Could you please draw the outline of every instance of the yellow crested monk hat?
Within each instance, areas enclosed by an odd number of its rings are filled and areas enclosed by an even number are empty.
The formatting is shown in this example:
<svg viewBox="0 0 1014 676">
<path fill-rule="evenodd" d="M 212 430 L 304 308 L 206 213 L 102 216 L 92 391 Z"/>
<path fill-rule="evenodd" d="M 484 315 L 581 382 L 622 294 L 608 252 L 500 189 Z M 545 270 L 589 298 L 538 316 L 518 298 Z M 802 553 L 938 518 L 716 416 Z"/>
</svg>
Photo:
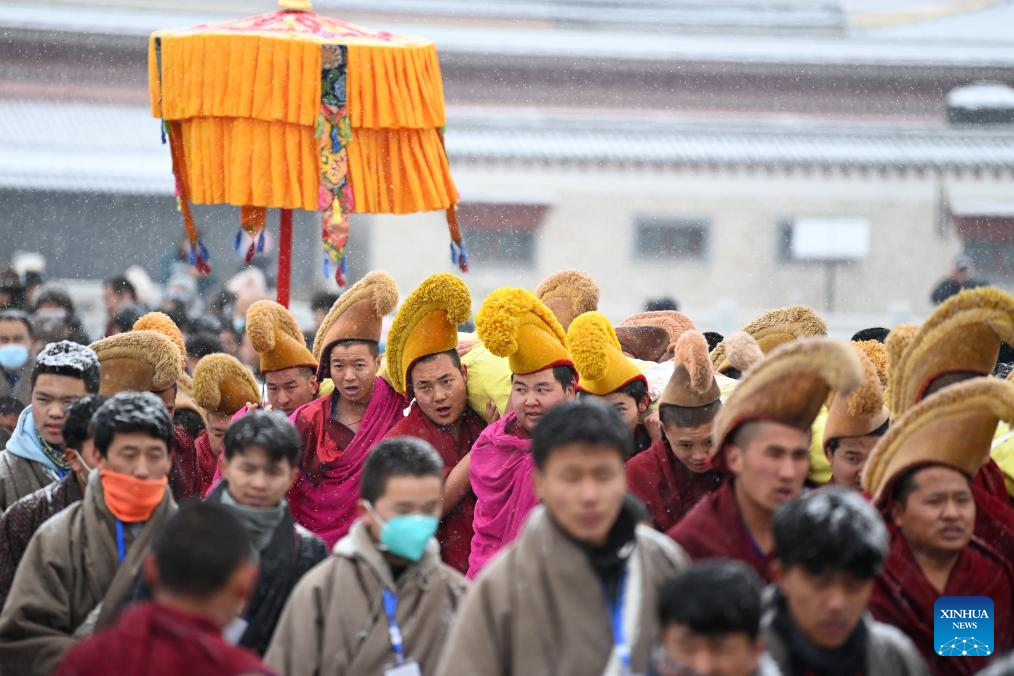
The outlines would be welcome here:
<svg viewBox="0 0 1014 676">
<path fill-rule="evenodd" d="M 674 366 L 673 373 L 659 399 L 660 406 L 674 406 L 684 408 L 699 408 L 713 404 L 722 397 L 709 356 L 707 339 L 697 330 L 688 330 L 681 335 L 675 347 Z"/>
<path fill-rule="evenodd" d="M 1002 340 L 1014 345 L 1014 296 L 994 288 L 983 287 L 963 291 L 941 304 L 925 323 L 916 330 L 906 329 L 895 339 L 893 331 L 887 338 L 890 357 L 889 407 L 895 416 L 902 414 L 926 396 L 926 392 L 939 377 L 950 375 L 986 376 L 993 372 Z"/>
<path fill-rule="evenodd" d="M 693 322 L 685 315 L 677 311 L 652 311 L 639 313 L 626 318 L 616 326 L 617 336 L 625 352 L 638 359 L 657 362 L 669 361 L 674 356 L 677 342 L 683 333 L 696 328 Z"/>
<path fill-rule="evenodd" d="M 741 329 L 756 341 L 765 356 L 782 344 L 804 337 L 826 336 L 828 332 L 825 323 L 811 308 L 802 305 L 769 310 L 758 317 Z M 724 373 L 732 367 L 727 358 L 727 349 L 724 340 L 711 351 L 711 360 L 717 372 Z"/>
<path fill-rule="evenodd" d="M 713 460 L 743 424 L 755 421 L 772 421 L 801 430 L 809 430 L 832 389 L 842 396 L 848 396 L 863 383 L 863 372 L 859 352 L 847 343 L 824 337 L 810 337 L 790 341 L 775 349 L 749 370 L 724 404 L 713 425 L 714 445 L 712 449 Z"/>
<path fill-rule="evenodd" d="M 535 296 L 555 315 L 565 332 L 576 317 L 586 312 L 597 310 L 599 298 L 599 288 L 592 278 L 585 272 L 574 269 L 560 270 L 548 276 L 535 289 Z"/>
<path fill-rule="evenodd" d="M 260 373 L 267 373 L 297 367 L 304 367 L 313 370 L 317 370 L 317 361 L 312 353 L 307 349 L 304 336 L 295 319 L 287 309 L 275 301 L 261 300 L 250 305 L 247 311 L 245 330 L 253 348 L 258 352 Z"/>
<path fill-rule="evenodd" d="M 531 374 L 558 365 L 575 366 L 567 348 L 564 330 L 555 315 L 530 292 L 522 288 L 506 287 L 494 291 L 486 298 L 476 316 L 476 328 L 480 339 L 492 354 L 507 358 L 511 372 L 517 375 Z"/>
<path fill-rule="evenodd" d="M 851 342 L 854 350 L 858 353 L 863 371 L 863 383 L 847 396 L 839 396 L 837 391 L 833 392 L 824 429 L 823 444 L 825 448 L 829 442 L 836 439 L 862 437 L 875 432 L 888 421 L 890 414 L 884 403 L 883 390 L 886 377 L 886 350 L 878 341 Z"/>
<path fill-rule="evenodd" d="M 313 346 L 313 355 L 319 364 L 318 375 L 322 377 L 328 370 L 327 362 L 332 348 L 336 343 L 346 340 L 359 340 L 380 343 L 383 318 L 394 310 L 398 302 L 398 290 L 394 278 L 385 271 L 372 271 L 348 289 L 337 299 L 319 327 Z"/>
<path fill-rule="evenodd" d="M 408 375 L 414 363 L 421 358 L 455 349 L 458 345 L 458 325 L 467 321 L 471 314 L 471 296 L 465 283 L 458 277 L 449 273 L 438 273 L 429 277 L 412 292 L 401 306 L 388 333 L 386 344 L 386 356 L 391 384 L 396 391 L 404 395 L 410 386 Z"/>
<path fill-rule="evenodd" d="M 590 311 L 577 316 L 570 325 L 566 335 L 566 345 L 569 350 L 579 377 L 578 389 L 591 394 L 601 396 L 607 395 L 636 380 L 642 380 L 647 387 L 647 380 L 636 365 L 624 355 L 619 341 L 612 325 L 604 315 L 596 311 Z"/>
<path fill-rule="evenodd" d="M 261 399 L 260 388 L 252 373 L 235 357 L 222 353 L 213 353 L 205 356 L 196 364 L 193 376 L 192 395 L 195 401 L 208 412 L 231 416 L 241 409 L 248 403 L 259 403 Z"/>
<path fill-rule="evenodd" d="M 183 365 L 184 361 L 177 346 L 161 332 L 150 330 L 135 330 L 107 337 L 94 343 L 90 346 L 96 353 L 100 364 L 101 381 L 99 394 L 108 396 L 125 391 L 161 392 L 176 384 L 184 372 Z"/>
<path fill-rule="evenodd" d="M 873 495 L 874 502 L 883 505 L 889 493 L 888 489 L 901 474 L 920 466 L 937 464 L 953 468 L 972 478 L 989 460 L 992 441 L 998 421 L 1014 421 L 1014 383 L 994 378 L 977 378 L 949 386 L 916 404 L 899 417 L 875 446 L 863 471 L 862 482 L 864 489 Z"/>
</svg>

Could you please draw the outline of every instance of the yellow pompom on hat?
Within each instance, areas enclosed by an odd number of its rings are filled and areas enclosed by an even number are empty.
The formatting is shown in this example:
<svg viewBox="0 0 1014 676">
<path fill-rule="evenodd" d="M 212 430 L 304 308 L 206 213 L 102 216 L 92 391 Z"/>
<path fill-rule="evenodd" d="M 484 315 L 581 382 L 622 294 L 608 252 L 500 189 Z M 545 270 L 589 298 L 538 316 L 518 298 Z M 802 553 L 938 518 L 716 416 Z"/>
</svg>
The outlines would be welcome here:
<svg viewBox="0 0 1014 676">
<path fill-rule="evenodd" d="M 850 395 L 864 380 L 859 351 L 847 343 L 825 337 L 816 336 L 789 341 L 774 350 L 749 370 L 724 404 L 713 425 L 714 445 L 712 449 L 712 457 L 721 452 L 739 427 L 746 423 L 756 421 L 772 421 L 801 430 L 809 430 L 832 390 L 844 396 Z"/>
<path fill-rule="evenodd" d="M 835 391 L 828 409 L 828 414 L 824 429 L 823 444 L 825 448 L 830 441 L 837 439 L 863 437 L 875 432 L 889 420 L 889 412 L 884 404 L 882 376 L 876 364 L 886 364 L 886 352 L 883 346 L 876 341 L 866 341 L 862 343 L 850 343 L 858 354 L 863 371 L 863 383 L 847 396 L 841 396 Z"/>
<path fill-rule="evenodd" d="M 132 326 L 132 330 L 136 331 L 141 330 L 153 330 L 163 334 L 171 340 L 179 351 L 186 365 L 187 350 L 182 332 L 173 320 L 165 313 L 155 311 L 147 313 L 139 318 Z"/>
<path fill-rule="evenodd" d="M 649 361 L 663 362 L 672 359 L 675 354 L 677 343 L 681 335 L 687 331 L 696 329 L 694 323 L 685 315 L 677 311 L 651 311 L 636 314 L 626 318 L 616 327 L 617 335 L 625 350 L 637 358 Z M 661 331 L 662 335 L 654 340 L 659 340 L 664 336 L 665 344 L 662 349 L 656 348 L 650 352 L 644 349 L 640 350 L 645 356 L 636 353 L 626 349 L 629 342 L 636 346 L 642 346 L 648 338 L 643 334 L 645 330 Z"/>
<path fill-rule="evenodd" d="M 317 361 L 312 353 L 307 349 L 304 337 L 295 319 L 287 309 L 275 301 L 267 300 L 259 300 L 250 305 L 246 314 L 246 325 L 245 330 L 252 346 L 259 354 L 261 374 L 297 367 L 303 367 L 315 370 L 317 366 Z"/>
<path fill-rule="evenodd" d="M 564 330 L 556 317 L 542 302 L 526 289 L 511 287 L 496 289 L 487 296 L 476 316 L 476 328 L 480 339 L 492 354 L 507 358 L 511 372 L 517 375 L 531 374 L 558 365 L 575 366 L 566 346 L 566 338 Z"/>
<path fill-rule="evenodd" d="M 687 408 L 698 408 L 714 404 L 722 397 L 709 356 L 707 338 L 697 330 L 687 330 L 680 337 L 676 345 L 674 360 L 675 365 L 673 373 L 659 399 L 659 404 Z"/>
<path fill-rule="evenodd" d="M 383 271 L 372 271 L 344 292 L 335 302 L 325 317 L 316 335 L 313 346 L 313 355 L 320 364 L 320 376 L 326 369 L 331 348 L 337 343 L 346 340 L 357 340 L 379 342 L 381 337 L 383 318 L 394 310 L 397 305 L 399 296 L 396 283 L 391 275 Z"/>
<path fill-rule="evenodd" d="M 430 276 L 411 293 L 400 308 L 388 333 L 386 344 L 386 356 L 392 388 L 404 395 L 409 387 L 408 376 L 413 364 L 420 358 L 456 349 L 458 345 L 458 325 L 467 321 L 471 314 L 471 298 L 467 285 L 458 277 L 449 273 L 439 273 Z"/>
<path fill-rule="evenodd" d="M 977 378 L 951 385 L 914 405 L 892 423 L 890 428 L 873 449 L 862 475 L 862 485 L 879 504 L 888 496 L 887 490 L 900 475 L 919 466 L 942 465 L 958 470 L 971 478 L 989 461 L 992 442 L 998 421 L 1014 421 L 1014 383 L 995 378 Z"/>
<path fill-rule="evenodd" d="M 647 386 L 647 380 L 636 365 L 624 355 L 619 341 L 612 325 L 604 315 L 596 311 L 590 311 L 581 314 L 573 320 L 566 334 L 566 345 L 572 357 L 574 365 L 579 377 L 578 387 L 581 391 L 600 396 L 607 395 L 636 380 L 642 380 Z"/>
<path fill-rule="evenodd" d="M 941 376 L 965 373 L 984 376 L 993 373 L 1001 341 L 1014 345 L 1014 296 L 995 288 L 982 287 L 963 291 L 945 301 L 915 333 L 903 350 L 889 348 L 892 357 L 890 369 L 890 409 L 897 416 L 913 406 L 925 396 L 928 388 Z"/>
<path fill-rule="evenodd" d="M 174 342 L 161 332 L 152 330 L 134 330 L 108 337 L 93 343 L 90 347 L 96 352 L 100 365 L 100 395 L 108 396 L 124 391 L 161 392 L 176 384 L 183 374 L 183 358 Z"/>
<path fill-rule="evenodd" d="M 565 332 L 576 317 L 586 312 L 597 310 L 599 298 L 599 288 L 592 278 L 582 270 L 566 269 L 549 275 L 536 287 L 535 296 L 555 315 Z"/>
<path fill-rule="evenodd" d="M 741 330 L 755 339 L 762 352 L 766 355 L 782 344 L 804 337 L 826 336 L 828 332 L 824 321 L 809 307 L 798 305 L 768 311 L 753 320 Z M 726 347 L 723 340 L 711 353 L 711 360 L 717 372 L 723 373 L 731 367 L 726 354 Z"/>
<path fill-rule="evenodd" d="M 261 399 L 260 388 L 252 373 L 235 357 L 222 353 L 208 354 L 197 362 L 193 376 L 192 395 L 195 401 L 207 411 L 222 415 L 233 415 L 248 403 L 259 403 Z"/>
</svg>

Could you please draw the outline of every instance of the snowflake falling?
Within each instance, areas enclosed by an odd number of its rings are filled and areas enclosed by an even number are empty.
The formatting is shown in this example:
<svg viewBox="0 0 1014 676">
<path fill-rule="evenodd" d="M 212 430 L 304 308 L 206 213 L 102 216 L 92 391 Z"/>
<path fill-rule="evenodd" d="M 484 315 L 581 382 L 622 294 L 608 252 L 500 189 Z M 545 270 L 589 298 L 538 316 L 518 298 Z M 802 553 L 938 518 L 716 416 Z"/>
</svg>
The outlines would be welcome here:
<svg viewBox="0 0 1014 676">
<path fill-rule="evenodd" d="M 970 637 L 957 637 L 939 646 L 938 650 L 938 654 L 942 656 L 987 656 L 991 654 L 991 650 L 989 646 Z"/>
</svg>

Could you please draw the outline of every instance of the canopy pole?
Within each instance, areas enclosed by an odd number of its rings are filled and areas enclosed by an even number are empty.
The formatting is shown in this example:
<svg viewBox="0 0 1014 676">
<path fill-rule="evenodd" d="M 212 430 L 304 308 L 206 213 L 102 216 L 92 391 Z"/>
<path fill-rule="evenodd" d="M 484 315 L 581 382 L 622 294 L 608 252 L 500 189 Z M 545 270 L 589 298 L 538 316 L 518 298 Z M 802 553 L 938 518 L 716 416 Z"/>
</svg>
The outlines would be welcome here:
<svg viewBox="0 0 1014 676">
<path fill-rule="evenodd" d="M 284 307 L 288 308 L 290 299 L 291 267 L 292 235 L 292 209 L 280 209 L 280 224 L 278 258 L 277 293 L 277 302 Z"/>
</svg>

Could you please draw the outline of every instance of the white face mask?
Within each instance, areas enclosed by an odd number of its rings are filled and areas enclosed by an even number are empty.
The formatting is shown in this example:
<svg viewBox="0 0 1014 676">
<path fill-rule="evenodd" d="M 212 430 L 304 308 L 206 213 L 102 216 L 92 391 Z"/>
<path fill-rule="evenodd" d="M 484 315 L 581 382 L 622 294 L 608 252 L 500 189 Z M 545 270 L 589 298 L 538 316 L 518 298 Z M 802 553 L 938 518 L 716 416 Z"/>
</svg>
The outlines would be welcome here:
<svg viewBox="0 0 1014 676">
<path fill-rule="evenodd" d="M 89 466 L 87 462 L 83 460 L 83 456 L 75 449 L 72 449 L 74 453 L 77 457 L 82 466 L 84 467 L 85 471 L 83 476 L 79 475 L 79 479 L 84 483 L 87 484 L 88 475 L 92 472 L 93 468 Z"/>
</svg>

